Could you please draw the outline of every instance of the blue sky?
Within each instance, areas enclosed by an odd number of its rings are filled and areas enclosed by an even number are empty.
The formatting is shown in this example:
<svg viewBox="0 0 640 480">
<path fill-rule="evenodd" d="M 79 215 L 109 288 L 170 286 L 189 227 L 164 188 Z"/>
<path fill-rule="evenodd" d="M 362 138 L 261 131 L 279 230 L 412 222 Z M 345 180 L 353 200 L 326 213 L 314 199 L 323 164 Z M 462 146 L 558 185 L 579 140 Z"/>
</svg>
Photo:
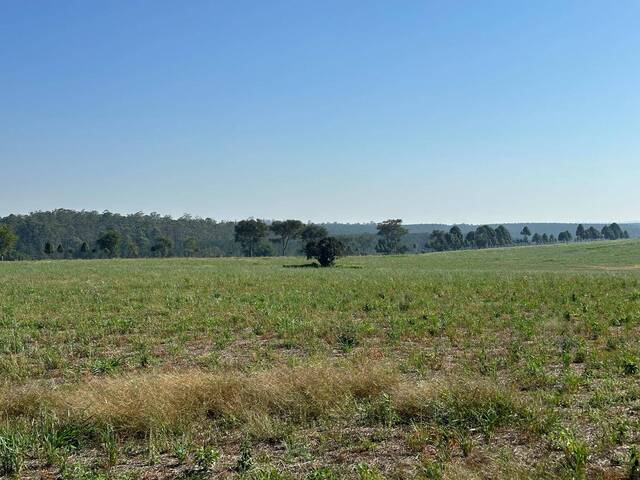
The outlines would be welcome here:
<svg viewBox="0 0 640 480">
<path fill-rule="evenodd" d="M 306 220 L 367 221 L 399 216 L 409 222 L 606 221 L 640 220 L 640 1 L 406 1 L 402 2 L 352 1 L 106 1 L 4 1 L 0 8 L 0 215 L 57 207 L 124 212 L 155 211 L 180 216 L 183 212 L 220 219 L 293 217 Z"/>
</svg>

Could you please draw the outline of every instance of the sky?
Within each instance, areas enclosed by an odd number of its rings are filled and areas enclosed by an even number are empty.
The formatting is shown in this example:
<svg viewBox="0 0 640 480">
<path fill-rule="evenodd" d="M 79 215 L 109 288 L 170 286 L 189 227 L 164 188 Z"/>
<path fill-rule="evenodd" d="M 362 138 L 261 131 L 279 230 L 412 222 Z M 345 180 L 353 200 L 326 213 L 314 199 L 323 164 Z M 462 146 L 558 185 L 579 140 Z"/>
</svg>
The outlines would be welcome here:
<svg viewBox="0 0 640 480">
<path fill-rule="evenodd" d="M 399 1 L 167 1 L 113 0 L 101 2 L 0 0 L 0 215 L 65 208 L 131 213 L 141 211 L 179 216 L 184 213 L 217 219 L 288 218 L 316 221 L 366 222 L 401 217 L 405 222 L 480 223 L 531 221 L 640 221 L 640 1 Z"/>
</svg>

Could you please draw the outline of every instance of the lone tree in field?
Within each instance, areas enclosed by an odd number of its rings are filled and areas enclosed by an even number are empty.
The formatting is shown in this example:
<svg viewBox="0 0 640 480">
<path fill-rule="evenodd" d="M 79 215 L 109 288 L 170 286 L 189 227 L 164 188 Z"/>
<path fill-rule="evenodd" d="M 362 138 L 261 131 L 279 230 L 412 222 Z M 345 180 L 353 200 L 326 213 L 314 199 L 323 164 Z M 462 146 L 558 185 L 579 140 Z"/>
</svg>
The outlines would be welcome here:
<svg viewBox="0 0 640 480">
<path fill-rule="evenodd" d="M 402 237 L 408 233 L 408 230 L 402 226 L 402 219 L 389 219 L 377 224 L 377 227 L 379 239 L 376 247 L 376 251 L 383 254 L 402 253 L 404 250 L 401 244 Z"/>
<path fill-rule="evenodd" d="M 155 253 L 159 256 L 164 257 L 168 256 L 171 250 L 172 246 L 172 242 L 166 237 L 162 236 L 163 237 L 159 237 L 151 248 L 151 251 Z"/>
<path fill-rule="evenodd" d="M 280 240 L 281 250 L 282 257 L 286 255 L 286 251 L 290 240 L 298 237 L 304 228 L 304 224 L 298 220 L 288 219 L 290 220 L 279 221 L 275 221 L 271 224 L 270 229 Z"/>
<path fill-rule="evenodd" d="M 99 249 L 106 253 L 109 257 L 113 257 L 117 252 L 118 247 L 120 242 L 120 234 L 114 230 L 108 230 L 99 237 L 96 243 Z"/>
<path fill-rule="evenodd" d="M 13 248 L 16 243 L 18 238 L 12 228 L 7 225 L 0 225 L 0 260 L 4 260 L 4 256 Z"/>
<path fill-rule="evenodd" d="M 264 239 L 268 231 L 267 225 L 261 220 L 250 219 L 239 221 L 235 226 L 235 241 L 241 244 L 243 251 L 246 256 L 253 257 L 256 246 L 262 239 Z"/>
<path fill-rule="evenodd" d="M 321 267 L 327 267 L 332 266 L 337 258 L 343 255 L 344 251 L 344 244 L 334 237 L 325 237 L 317 241 L 311 241 L 306 244 L 304 251 L 308 259 L 314 258 L 318 261 Z"/>
<path fill-rule="evenodd" d="M 522 235 L 525 243 L 528 243 L 528 237 L 531 236 L 531 232 L 528 226 L 524 226 L 524 227 L 520 233 L 520 235 Z"/>
</svg>

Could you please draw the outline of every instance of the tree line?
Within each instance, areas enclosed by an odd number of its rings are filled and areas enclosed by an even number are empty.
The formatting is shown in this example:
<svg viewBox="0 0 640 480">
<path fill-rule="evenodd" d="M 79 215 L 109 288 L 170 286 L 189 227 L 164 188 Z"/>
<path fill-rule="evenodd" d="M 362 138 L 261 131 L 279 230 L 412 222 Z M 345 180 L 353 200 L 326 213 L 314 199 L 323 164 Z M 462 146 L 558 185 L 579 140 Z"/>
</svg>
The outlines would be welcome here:
<svg viewBox="0 0 640 480">
<path fill-rule="evenodd" d="M 628 238 L 629 234 L 616 223 L 605 225 L 600 229 L 590 226 L 578 225 L 574 235 L 567 230 L 558 234 L 532 233 L 526 225 L 515 239 L 504 225 L 494 227 L 485 224 L 469 231 L 468 226 L 454 226 L 447 230 L 439 228 L 424 234 L 411 233 L 400 219 L 390 219 L 373 225 L 375 233 L 330 235 L 327 225 L 309 224 L 295 219 L 268 221 L 253 219 L 242 220 L 238 222 L 222 222 L 185 215 L 177 219 L 167 216 L 140 213 L 125 215 L 59 209 L 49 212 L 35 212 L 28 215 L 13 215 L 0 219 L 0 259 L 51 259 L 74 258 L 198 256 L 242 256 L 304 255 L 318 259 L 321 253 L 318 245 L 329 247 L 334 258 L 340 255 L 394 254 L 454 250 L 469 248 L 487 248 L 523 244 L 542 244 L 560 242 Z"/>
<path fill-rule="evenodd" d="M 434 230 L 429 236 L 427 244 L 428 249 L 436 251 L 456 250 L 466 248 L 485 248 L 511 246 L 511 245 L 532 243 L 538 245 L 562 242 L 563 243 L 571 242 L 574 238 L 568 230 L 560 232 L 557 237 L 553 234 L 541 233 L 532 234 L 528 226 L 524 226 L 520 233 L 521 238 L 513 239 L 509 231 L 503 225 L 493 228 L 487 225 L 483 225 L 463 236 L 462 232 L 458 226 L 454 226 L 447 232 L 440 230 Z M 592 226 L 586 229 L 582 224 L 578 225 L 575 235 L 576 241 L 583 241 L 604 239 L 611 240 L 629 238 L 629 234 L 616 223 L 612 223 L 599 230 Z"/>
</svg>

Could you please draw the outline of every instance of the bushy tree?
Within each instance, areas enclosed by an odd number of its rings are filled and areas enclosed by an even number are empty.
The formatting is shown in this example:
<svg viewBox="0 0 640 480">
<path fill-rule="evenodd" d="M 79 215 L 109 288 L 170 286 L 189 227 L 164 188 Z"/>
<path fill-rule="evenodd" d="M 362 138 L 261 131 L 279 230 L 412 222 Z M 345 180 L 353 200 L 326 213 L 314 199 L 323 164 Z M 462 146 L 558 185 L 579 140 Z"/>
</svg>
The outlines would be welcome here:
<svg viewBox="0 0 640 480">
<path fill-rule="evenodd" d="M 475 245 L 479 248 L 486 248 L 496 246 L 497 242 L 496 231 L 489 226 L 484 225 L 477 228 L 474 235 L 475 239 Z"/>
<path fill-rule="evenodd" d="M 438 251 L 444 251 L 449 249 L 447 235 L 444 231 L 440 230 L 433 230 L 429 236 L 427 243 L 427 247 L 433 250 Z"/>
<path fill-rule="evenodd" d="M 282 256 L 286 256 L 286 251 L 290 240 L 298 237 L 304 228 L 304 224 L 300 220 L 288 219 L 290 220 L 279 221 L 275 221 L 270 225 L 270 229 L 279 239 L 281 247 L 281 252 Z"/>
<path fill-rule="evenodd" d="M 256 245 L 262 240 L 264 239 L 268 231 L 268 226 L 261 220 L 249 219 L 240 221 L 235 226 L 234 232 L 235 234 L 235 241 L 241 244 L 243 251 L 246 256 L 253 257 Z"/>
<path fill-rule="evenodd" d="M 531 236 L 531 232 L 528 226 L 524 226 L 524 227 L 520 233 L 521 236 L 522 234 L 525 243 L 529 242 L 528 241 L 528 237 Z"/>
<path fill-rule="evenodd" d="M 44 248 L 44 252 L 46 255 L 50 255 L 53 254 L 54 249 L 52 244 L 48 241 L 45 244 Z"/>
<path fill-rule="evenodd" d="M 538 244 L 542 243 L 542 236 L 538 233 L 534 233 L 532 237 L 532 242 Z"/>
<path fill-rule="evenodd" d="M 306 245 L 304 250 L 308 259 L 315 258 L 322 267 L 332 266 L 337 258 L 343 255 L 344 250 L 344 246 L 341 241 L 340 241 L 334 237 L 325 237 L 317 241 L 309 241 Z"/>
<path fill-rule="evenodd" d="M 300 233 L 300 237 L 303 242 L 316 241 L 320 239 L 328 236 L 328 231 L 324 226 L 313 224 L 309 224 L 304 226 Z"/>
<path fill-rule="evenodd" d="M 114 257 L 117 253 L 121 238 L 119 233 L 114 230 L 108 230 L 99 237 L 96 243 L 99 249 L 106 253 L 110 257 Z"/>
<path fill-rule="evenodd" d="M 508 230 L 502 225 L 501 225 L 496 228 L 495 232 L 496 236 L 496 244 L 499 246 L 507 246 L 512 244 L 512 238 Z"/>
<path fill-rule="evenodd" d="M 572 236 L 570 232 L 568 231 L 562 231 L 558 236 L 558 240 L 561 242 L 569 242 L 572 240 Z"/>
<path fill-rule="evenodd" d="M 169 255 L 172 247 L 172 242 L 167 237 L 161 236 L 156 240 L 151 248 L 152 252 L 161 257 L 165 257 Z"/>
<path fill-rule="evenodd" d="M 4 260 L 4 256 L 14 247 L 17 242 L 18 238 L 12 228 L 4 224 L 0 224 L 0 260 Z"/>
<path fill-rule="evenodd" d="M 581 224 L 580 223 L 577 227 L 575 235 L 577 240 L 583 240 L 584 238 L 585 233 L 585 229 L 583 225 Z"/>
<path fill-rule="evenodd" d="M 256 245 L 254 255 L 257 257 L 268 257 L 276 255 L 274 248 L 271 243 L 265 240 L 262 240 Z"/>
<path fill-rule="evenodd" d="M 190 257 L 195 255 L 199 250 L 198 241 L 193 237 L 188 237 L 184 242 L 184 251 L 185 255 Z"/>
<path fill-rule="evenodd" d="M 461 230 L 458 226 L 454 225 L 449 231 L 447 237 L 449 245 L 452 250 L 456 250 L 460 249 L 464 247 L 464 238 Z"/>
<path fill-rule="evenodd" d="M 403 253 L 404 249 L 401 243 L 402 238 L 408 233 L 408 230 L 402 226 L 402 219 L 389 219 L 377 224 L 377 227 L 379 239 L 376 248 L 376 252 L 386 254 Z"/>
<path fill-rule="evenodd" d="M 465 237 L 465 245 L 468 247 L 475 247 L 475 231 L 471 230 L 473 231 L 468 232 Z"/>
<path fill-rule="evenodd" d="M 596 229 L 595 227 L 591 226 L 588 229 L 584 230 L 582 237 L 583 240 L 597 240 L 601 238 L 602 236 L 601 232 Z"/>
</svg>

